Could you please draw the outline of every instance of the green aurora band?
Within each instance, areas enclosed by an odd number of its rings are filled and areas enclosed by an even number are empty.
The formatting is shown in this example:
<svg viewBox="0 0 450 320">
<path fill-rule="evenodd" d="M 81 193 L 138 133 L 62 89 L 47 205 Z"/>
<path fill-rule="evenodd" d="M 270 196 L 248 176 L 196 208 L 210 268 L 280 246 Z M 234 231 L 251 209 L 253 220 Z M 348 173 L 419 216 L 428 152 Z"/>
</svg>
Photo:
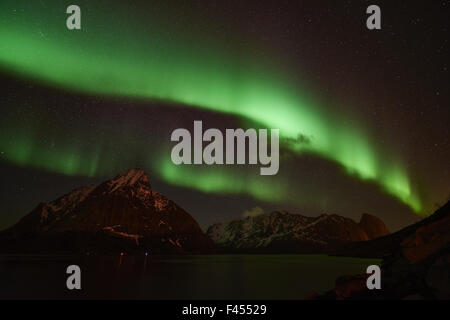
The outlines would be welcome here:
<svg viewBox="0 0 450 320">
<path fill-rule="evenodd" d="M 309 152 L 336 162 L 350 175 L 375 183 L 385 192 L 395 197 L 418 213 L 423 209 L 420 199 L 413 189 L 407 173 L 399 160 L 385 150 L 376 150 L 366 130 L 353 119 L 324 112 L 319 103 L 312 98 L 268 59 L 233 53 L 211 37 L 201 37 L 174 30 L 160 21 L 148 23 L 137 18 L 133 22 L 122 10 L 109 10 L 107 15 L 99 11 L 94 14 L 82 13 L 82 31 L 68 31 L 65 26 L 65 7 L 61 5 L 52 11 L 46 11 L 35 1 L 24 4 L 2 1 L 0 13 L 0 66 L 12 73 L 66 89 L 91 94 L 161 100 L 243 117 L 270 128 L 279 128 L 282 139 L 294 141 L 300 136 L 307 137 L 310 143 L 291 143 L 288 148 L 298 153 Z M 40 168 L 65 174 L 95 176 L 101 174 L 98 154 L 84 151 L 74 157 L 72 150 L 50 150 L 33 145 L 33 138 L 22 132 L 15 132 L 15 143 L 11 145 L 6 137 L 0 138 L 0 145 L 5 151 L 5 159 L 15 164 Z M 256 186 L 236 186 L 236 177 L 224 174 L 215 177 L 213 171 L 206 175 L 203 171 L 190 179 L 191 169 L 172 166 L 169 153 L 167 159 L 156 164 L 159 173 L 167 182 L 208 192 L 224 193 L 245 191 L 256 198 L 268 200 L 274 194 L 265 194 Z"/>
</svg>

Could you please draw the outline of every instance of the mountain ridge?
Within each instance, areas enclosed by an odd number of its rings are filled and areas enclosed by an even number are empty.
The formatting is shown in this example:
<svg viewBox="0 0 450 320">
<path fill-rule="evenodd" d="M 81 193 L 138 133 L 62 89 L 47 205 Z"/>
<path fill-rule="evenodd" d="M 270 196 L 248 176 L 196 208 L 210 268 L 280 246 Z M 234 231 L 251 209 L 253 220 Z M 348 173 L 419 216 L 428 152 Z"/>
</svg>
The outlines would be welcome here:
<svg viewBox="0 0 450 320">
<path fill-rule="evenodd" d="M 310 217 L 285 211 L 275 211 L 269 213 L 265 213 L 255 216 L 236 219 L 226 224 L 218 223 L 211 225 L 207 230 L 206 234 L 222 249 L 231 251 L 284 252 L 302 253 L 325 252 L 342 244 L 357 241 L 365 241 L 389 234 L 389 230 L 379 218 L 368 214 L 363 214 L 359 223 L 351 219 L 334 214 L 325 214 L 315 217 Z M 371 227 L 371 223 L 375 223 L 375 227 Z"/>
<path fill-rule="evenodd" d="M 13 252 L 17 250 L 28 252 L 62 251 L 73 252 L 137 252 L 141 251 L 159 253 L 208 253 L 215 252 L 215 247 L 211 240 L 205 236 L 197 222 L 192 216 L 168 198 L 152 189 L 147 175 L 143 169 L 131 169 L 97 185 L 80 187 L 50 202 L 40 204 L 14 226 L 0 233 L 1 244 L 0 250 Z M 60 239 L 60 243 L 51 243 Z"/>
</svg>

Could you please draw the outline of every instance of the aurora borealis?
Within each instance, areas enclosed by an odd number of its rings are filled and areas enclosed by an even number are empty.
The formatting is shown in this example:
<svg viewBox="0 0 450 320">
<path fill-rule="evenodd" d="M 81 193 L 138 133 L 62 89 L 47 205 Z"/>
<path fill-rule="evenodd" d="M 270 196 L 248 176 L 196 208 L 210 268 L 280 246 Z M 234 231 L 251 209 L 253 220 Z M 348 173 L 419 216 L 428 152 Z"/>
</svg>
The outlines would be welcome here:
<svg viewBox="0 0 450 320">
<path fill-rule="evenodd" d="M 213 16 L 158 3 L 147 6 L 141 3 L 131 7 L 121 3 L 99 2 L 94 4 L 78 1 L 82 11 L 82 31 L 68 31 L 65 27 L 65 2 L 2 1 L 0 13 L 0 68 L 9 76 L 77 95 L 108 101 L 135 101 L 139 104 L 158 104 L 170 110 L 173 106 L 233 117 L 239 125 L 280 129 L 281 146 L 296 159 L 310 156 L 332 162 L 342 175 L 376 187 L 378 191 L 400 202 L 419 214 L 427 214 L 431 202 L 419 187 L 419 178 L 408 159 L 395 142 L 382 144 L 385 133 L 365 121 L 366 106 L 362 100 L 349 107 L 341 107 L 345 103 L 340 97 L 324 99 L 321 84 L 302 68 L 308 61 L 279 60 L 277 48 L 268 47 L 264 42 L 238 31 L 244 23 L 227 26 L 227 18 L 214 20 Z M 137 128 L 131 120 L 125 123 L 119 118 L 112 124 L 106 120 L 87 130 L 81 119 L 72 133 L 67 134 L 64 124 L 73 120 L 50 112 L 41 112 L 37 121 L 34 113 L 27 113 L 27 108 L 12 101 L 3 101 L 2 107 L 10 110 L 20 107 L 20 119 L 12 115 L 1 123 L 6 134 L 0 137 L 1 160 L 11 165 L 71 176 L 98 178 L 115 174 L 118 166 L 133 167 L 136 163 L 143 164 L 167 184 L 218 195 L 246 195 L 261 201 L 313 206 L 310 199 L 293 196 L 288 171 L 292 167 L 280 161 L 280 176 L 272 179 L 257 177 L 257 171 L 218 167 L 175 167 L 170 160 L 170 135 L 154 133 L 147 138 L 144 126 Z M 45 108 L 44 102 L 32 101 L 25 104 L 31 108 Z M 332 52 L 323 52 L 323 59 L 332 61 Z M 110 151 L 111 140 L 122 152 Z M 57 108 L 56 102 L 50 101 L 51 108 Z M 310 37 L 299 32 L 297 38 Z"/>
</svg>

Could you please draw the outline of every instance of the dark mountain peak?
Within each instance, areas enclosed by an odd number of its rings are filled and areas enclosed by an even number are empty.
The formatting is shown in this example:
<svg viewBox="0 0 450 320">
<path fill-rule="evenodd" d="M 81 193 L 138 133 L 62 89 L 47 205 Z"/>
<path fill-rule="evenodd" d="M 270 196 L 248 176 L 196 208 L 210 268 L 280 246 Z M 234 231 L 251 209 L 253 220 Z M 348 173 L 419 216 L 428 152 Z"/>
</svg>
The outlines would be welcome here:
<svg viewBox="0 0 450 320">
<path fill-rule="evenodd" d="M 146 186 L 150 190 L 151 188 L 148 177 L 145 171 L 141 169 L 137 168 L 133 168 L 118 175 L 112 179 L 106 182 L 112 187 L 113 191 L 124 186 L 130 186 L 141 185 Z"/>
<path fill-rule="evenodd" d="M 133 168 L 116 176 L 113 178 L 102 183 L 91 192 L 90 197 L 94 199 L 103 198 L 109 195 L 121 196 L 126 198 L 139 200 L 143 203 L 147 203 L 151 199 L 152 195 L 151 187 L 149 182 L 149 178 L 144 170 L 137 168 Z"/>
<path fill-rule="evenodd" d="M 104 252 L 141 251 L 159 253 L 179 253 L 214 252 L 214 244 L 202 231 L 193 217 L 175 203 L 163 195 L 151 189 L 147 174 L 141 169 L 131 169 L 97 186 L 89 186 L 81 187 L 48 203 L 42 203 L 8 231 L 0 234 L 0 250 L 39 252 L 65 251 L 76 252 Z"/>
<path fill-rule="evenodd" d="M 382 220 L 375 216 L 370 214 L 364 213 L 361 217 L 359 224 L 359 225 L 366 233 L 368 235 L 369 239 L 373 239 L 384 236 L 390 234 L 390 232 Z"/>
</svg>

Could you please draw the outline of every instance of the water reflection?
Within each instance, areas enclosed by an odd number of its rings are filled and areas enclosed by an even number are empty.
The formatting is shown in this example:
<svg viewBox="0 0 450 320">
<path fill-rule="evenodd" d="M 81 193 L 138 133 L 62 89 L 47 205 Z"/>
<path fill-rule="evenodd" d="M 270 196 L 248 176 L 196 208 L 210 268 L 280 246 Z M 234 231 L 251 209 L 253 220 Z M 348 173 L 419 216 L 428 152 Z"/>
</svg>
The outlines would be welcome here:
<svg viewBox="0 0 450 320">
<path fill-rule="evenodd" d="M 55 298 L 70 299 L 82 298 L 87 299 L 302 299 L 312 291 L 321 292 L 333 288 L 336 277 L 345 274 L 363 273 L 368 265 L 379 263 L 379 260 L 332 257 L 317 255 L 242 255 L 178 256 L 128 255 L 124 254 L 112 256 L 87 256 L 79 257 L 57 256 L 0 256 L 0 298 L 43 299 Z M 82 291 L 70 291 L 65 288 L 66 276 L 65 270 L 69 264 L 79 265 L 82 272 Z"/>
</svg>

